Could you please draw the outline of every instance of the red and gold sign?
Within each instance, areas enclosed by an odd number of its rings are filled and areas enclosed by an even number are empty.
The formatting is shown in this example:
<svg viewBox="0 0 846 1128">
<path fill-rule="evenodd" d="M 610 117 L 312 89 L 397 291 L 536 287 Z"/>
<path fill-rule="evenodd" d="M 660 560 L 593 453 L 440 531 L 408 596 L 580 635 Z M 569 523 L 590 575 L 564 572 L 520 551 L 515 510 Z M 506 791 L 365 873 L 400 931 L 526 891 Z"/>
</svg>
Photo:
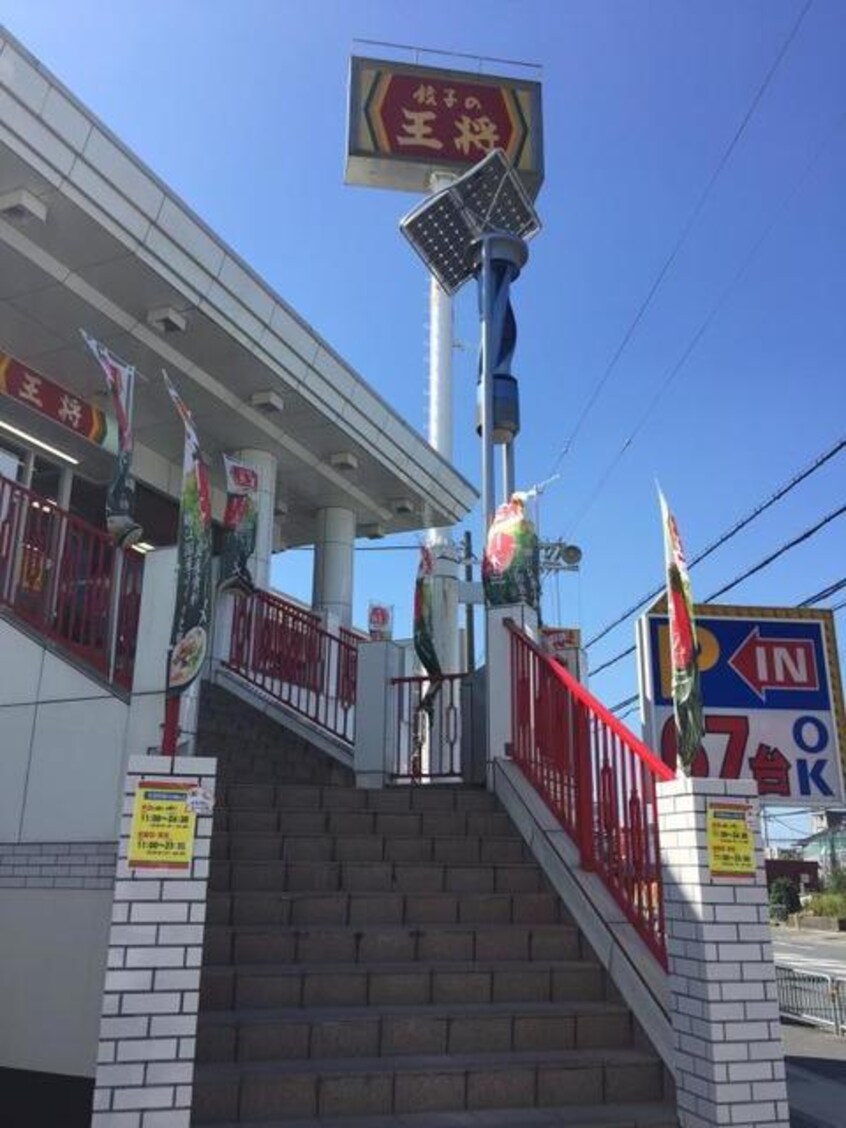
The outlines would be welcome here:
<svg viewBox="0 0 846 1128">
<path fill-rule="evenodd" d="M 107 432 L 107 419 L 105 413 L 41 374 L 35 372 L 7 354 L 0 353 L 0 391 L 4 394 L 93 443 L 103 445 Z"/>
<path fill-rule="evenodd" d="M 535 196 L 543 179 L 540 84 L 522 80 L 435 69 L 353 57 L 351 64 L 350 99 L 350 128 L 346 177 L 348 183 L 426 192 L 435 170 L 462 172 L 479 162 L 494 149 L 504 150 L 514 168 L 521 174 L 530 193 Z"/>
</svg>

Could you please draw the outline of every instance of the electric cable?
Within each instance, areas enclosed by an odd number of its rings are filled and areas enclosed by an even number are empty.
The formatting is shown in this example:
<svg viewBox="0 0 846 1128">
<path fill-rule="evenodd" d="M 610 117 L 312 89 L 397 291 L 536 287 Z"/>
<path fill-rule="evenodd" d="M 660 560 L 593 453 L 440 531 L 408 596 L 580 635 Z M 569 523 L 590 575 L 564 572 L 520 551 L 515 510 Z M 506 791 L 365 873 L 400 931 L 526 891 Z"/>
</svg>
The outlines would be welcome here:
<svg viewBox="0 0 846 1128">
<path fill-rule="evenodd" d="M 686 242 L 718 180 L 747 127 L 776 72 L 797 34 L 814 0 L 807 0 L 755 94 L 734 135 L 722 155 L 698 199 L 671 251 L 652 283 L 643 301 L 599 380 L 595 386 L 573 429 L 553 463 L 550 473 L 554 473 L 572 446 L 579 432 L 661 285 L 664 278 Z"/>
<path fill-rule="evenodd" d="M 807 467 L 774 492 L 769 498 L 755 506 L 752 510 L 693 557 L 688 566 L 689 570 L 709 556 L 797 486 L 822 467 L 832 458 L 846 447 L 846 436 L 839 439 L 833 446 L 821 454 Z M 613 629 L 627 620 L 633 614 L 664 591 L 663 584 L 641 598 L 585 644 L 587 650 L 595 643 L 603 638 Z"/>
<path fill-rule="evenodd" d="M 668 372 L 652 397 L 637 423 L 617 453 L 611 460 L 573 522 L 567 534 L 567 540 L 573 536 L 576 528 L 591 508 L 614 471 L 648 421 L 652 413 L 726 303 L 733 290 L 746 273 L 762 247 L 810 173 L 834 134 L 839 130 L 846 118 L 846 111 L 838 117 L 834 126 L 817 149 L 795 183 L 774 212 L 769 222 L 711 308 L 678 360 Z"/>
</svg>

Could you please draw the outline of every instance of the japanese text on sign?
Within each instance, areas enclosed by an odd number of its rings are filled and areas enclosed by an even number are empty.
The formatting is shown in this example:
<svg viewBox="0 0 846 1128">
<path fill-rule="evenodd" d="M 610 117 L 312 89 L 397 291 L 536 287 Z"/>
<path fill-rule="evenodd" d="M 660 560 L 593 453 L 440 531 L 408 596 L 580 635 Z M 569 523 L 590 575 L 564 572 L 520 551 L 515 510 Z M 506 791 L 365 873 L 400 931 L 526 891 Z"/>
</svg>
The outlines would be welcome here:
<svg viewBox="0 0 846 1128">
<path fill-rule="evenodd" d="M 712 877 L 754 877 L 756 873 L 754 838 L 751 822 L 751 806 L 746 803 L 709 801 L 707 811 L 707 837 L 709 870 Z"/>
<path fill-rule="evenodd" d="M 192 860 L 196 821 L 196 814 L 189 808 L 188 797 L 195 789 L 193 784 L 167 781 L 143 780 L 138 782 L 133 808 L 128 857 L 129 866 L 135 868 L 189 869 Z"/>
</svg>

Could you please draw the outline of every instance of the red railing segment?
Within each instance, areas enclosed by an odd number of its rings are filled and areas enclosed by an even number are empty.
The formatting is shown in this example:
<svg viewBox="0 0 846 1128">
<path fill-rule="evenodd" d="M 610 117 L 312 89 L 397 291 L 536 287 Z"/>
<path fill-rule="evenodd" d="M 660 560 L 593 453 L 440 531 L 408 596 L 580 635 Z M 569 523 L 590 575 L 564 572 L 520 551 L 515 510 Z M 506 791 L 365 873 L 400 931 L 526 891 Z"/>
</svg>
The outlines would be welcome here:
<svg viewBox="0 0 846 1128">
<path fill-rule="evenodd" d="M 666 952 L 656 796 L 656 782 L 674 778 L 670 769 L 563 667 L 553 661 L 511 623 L 512 757 L 579 847 L 582 867 L 597 872 L 657 959 L 666 967 Z"/>
<path fill-rule="evenodd" d="M 128 691 L 132 684 L 144 558 L 138 552 L 117 550 L 107 533 L 70 514 L 30 490 L 0 476 L 0 605 L 100 674 Z M 113 598 L 116 569 L 120 572 L 119 597 Z"/>
<path fill-rule="evenodd" d="M 269 592 L 258 590 L 235 600 L 228 667 L 287 706 L 348 743 L 353 744 L 357 651 L 356 645 L 342 637 L 336 637 L 322 628 L 319 616 Z"/>
<path fill-rule="evenodd" d="M 461 691 L 465 674 L 452 674 L 433 679 L 423 676 L 413 676 L 390 679 L 396 698 L 394 748 L 390 774 L 397 779 L 421 780 L 426 779 L 460 779 L 462 775 L 461 758 Z"/>
</svg>

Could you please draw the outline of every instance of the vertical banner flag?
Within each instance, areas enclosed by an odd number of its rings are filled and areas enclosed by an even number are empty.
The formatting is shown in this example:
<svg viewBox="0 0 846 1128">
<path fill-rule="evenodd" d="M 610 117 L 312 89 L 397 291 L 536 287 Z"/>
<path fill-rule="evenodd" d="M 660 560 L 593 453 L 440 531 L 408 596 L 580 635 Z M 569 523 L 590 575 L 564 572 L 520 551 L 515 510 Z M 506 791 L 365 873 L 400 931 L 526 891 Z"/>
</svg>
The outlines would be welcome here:
<svg viewBox="0 0 846 1128">
<path fill-rule="evenodd" d="M 199 674 L 207 650 L 210 615 L 210 592 L 212 541 L 210 493 L 207 470 L 202 460 L 198 440 L 191 413 L 163 370 L 163 378 L 169 394 L 184 424 L 185 438 L 179 520 L 177 587 L 168 669 L 167 688 L 170 695 L 181 693 Z"/>
<path fill-rule="evenodd" d="M 433 625 L 433 561 L 430 549 L 422 544 L 415 586 L 413 635 L 415 653 L 430 679 L 439 679 L 442 675 L 442 669 L 434 646 Z"/>
<path fill-rule="evenodd" d="M 539 609 L 540 596 L 538 540 L 534 525 L 525 512 L 525 493 L 514 492 L 509 501 L 498 507 L 488 533 L 482 564 L 482 576 L 487 606 L 500 606 L 525 602 L 531 608 Z"/>
<path fill-rule="evenodd" d="M 135 375 L 135 368 L 115 357 L 107 348 L 84 331 L 80 330 L 86 344 L 100 365 L 110 392 L 118 427 L 118 453 L 114 474 L 107 491 L 106 504 L 106 522 L 108 531 L 119 545 L 128 546 L 140 540 L 143 530 L 134 520 L 135 483 L 131 468 L 133 445 L 131 418 Z"/>
<path fill-rule="evenodd" d="M 258 508 L 258 474 L 255 468 L 227 455 L 223 455 L 227 484 L 227 501 L 224 519 L 226 535 L 218 590 L 250 594 L 254 588 L 253 580 L 248 568 L 248 561 L 255 551 L 257 536 Z"/>
<path fill-rule="evenodd" d="M 690 775 L 693 762 L 700 745 L 704 730 L 696 625 L 693 612 L 693 600 L 684 551 L 674 516 L 670 512 L 660 487 L 658 491 L 661 509 L 667 573 L 667 597 L 669 621 L 672 674 L 672 691 L 675 719 L 677 754 L 685 775 Z"/>
</svg>

